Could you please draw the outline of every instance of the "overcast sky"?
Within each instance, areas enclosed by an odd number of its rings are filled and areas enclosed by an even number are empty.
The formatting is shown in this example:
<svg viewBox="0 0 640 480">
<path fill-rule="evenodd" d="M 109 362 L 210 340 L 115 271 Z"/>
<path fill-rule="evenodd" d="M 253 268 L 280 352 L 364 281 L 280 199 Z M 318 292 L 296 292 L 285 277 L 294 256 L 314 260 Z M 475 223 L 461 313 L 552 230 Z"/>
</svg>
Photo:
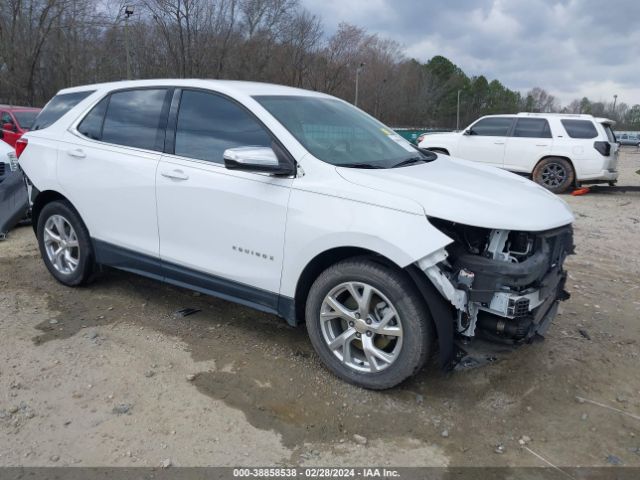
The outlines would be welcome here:
<svg viewBox="0 0 640 480">
<path fill-rule="evenodd" d="M 524 91 L 536 86 L 543 87 L 565 104 L 578 97 L 587 96 L 593 101 L 612 101 L 613 94 L 618 94 L 618 102 L 640 105 L 640 0 L 355 0 L 301 0 L 307 9 L 321 16 L 327 33 L 332 34 L 340 20 L 363 27 L 368 31 L 397 41 L 403 45 L 407 55 L 424 62 L 436 54 L 443 55 L 458 65 L 469 75 L 484 75 L 490 80 L 496 78 L 509 88 Z"/>
</svg>

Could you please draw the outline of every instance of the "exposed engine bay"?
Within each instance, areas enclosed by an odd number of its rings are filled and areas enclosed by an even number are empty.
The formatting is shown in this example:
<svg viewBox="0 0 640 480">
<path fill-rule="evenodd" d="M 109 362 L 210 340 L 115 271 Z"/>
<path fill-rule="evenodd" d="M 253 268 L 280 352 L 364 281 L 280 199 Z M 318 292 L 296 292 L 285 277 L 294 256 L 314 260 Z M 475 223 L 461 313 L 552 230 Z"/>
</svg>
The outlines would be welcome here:
<svg viewBox="0 0 640 480">
<path fill-rule="evenodd" d="M 563 269 L 564 259 L 574 251 L 572 229 L 570 225 L 547 231 L 533 232 L 495 230 L 458 224 L 440 219 L 430 218 L 430 222 L 454 241 L 436 258 L 430 257 L 419 262 L 420 267 L 444 297 L 448 299 L 455 308 L 455 330 L 460 336 L 468 338 L 479 337 L 496 342 L 513 345 L 530 341 L 537 335 L 543 336 L 557 312 L 558 302 L 570 297 L 564 289 L 567 274 Z"/>
</svg>

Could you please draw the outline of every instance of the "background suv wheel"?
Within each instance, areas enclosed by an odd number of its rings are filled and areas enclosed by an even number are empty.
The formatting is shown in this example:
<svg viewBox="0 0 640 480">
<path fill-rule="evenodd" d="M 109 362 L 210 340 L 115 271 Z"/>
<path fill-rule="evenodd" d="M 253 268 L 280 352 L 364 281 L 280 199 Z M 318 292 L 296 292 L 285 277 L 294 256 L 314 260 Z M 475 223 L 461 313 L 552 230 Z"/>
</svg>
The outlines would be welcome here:
<svg viewBox="0 0 640 480">
<path fill-rule="evenodd" d="M 346 381 L 369 389 L 385 389 L 395 386 L 422 368 L 429 355 L 434 336 L 432 322 L 425 304 L 413 285 L 402 271 L 388 267 L 367 259 L 354 259 L 337 263 L 323 272 L 311 287 L 306 307 L 306 323 L 311 341 L 322 361 L 329 370 Z"/>
<path fill-rule="evenodd" d="M 41 255 L 48 270 L 58 281 L 68 286 L 76 286 L 86 283 L 90 278 L 94 268 L 94 256 L 89 234 L 84 224 L 77 213 L 68 202 L 60 201 L 55 201 L 45 205 L 39 215 L 37 226 L 37 238 Z"/>
<path fill-rule="evenodd" d="M 551 157 L 541 160 L 535 168 L 532 177 L 535 182 L 554 193 L 564 193 L 575 184 L 575 174 L 571 164 L 567 159 L 556 157 Z"/>
</svg>

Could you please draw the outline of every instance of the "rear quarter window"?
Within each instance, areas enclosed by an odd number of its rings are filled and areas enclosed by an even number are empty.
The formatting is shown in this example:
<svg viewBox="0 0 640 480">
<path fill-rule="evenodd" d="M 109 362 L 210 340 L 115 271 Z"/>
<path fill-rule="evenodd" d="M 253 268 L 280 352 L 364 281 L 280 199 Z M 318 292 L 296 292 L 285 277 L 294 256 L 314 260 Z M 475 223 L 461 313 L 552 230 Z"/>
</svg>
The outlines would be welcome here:
<svg viewBox="0 0 640 480">
<path fill-rule="evenodd" d="M 595 138 L 599 135 L 592 121 L 588 120 L 584 120 L 562 119 L 561 122 L 567 133 L 571 138 L 580 139 L 590 139 Z"/>
<path fill-rule="evenodd" d="M 79 103 L 94 92 L 94 91 L 86 91 L 63 94 L 56 95 L 53 99 L 49 101 L 45 107 L 35 119 L 32 130 L 40 130 L 49 127 Z"/>
</svg>

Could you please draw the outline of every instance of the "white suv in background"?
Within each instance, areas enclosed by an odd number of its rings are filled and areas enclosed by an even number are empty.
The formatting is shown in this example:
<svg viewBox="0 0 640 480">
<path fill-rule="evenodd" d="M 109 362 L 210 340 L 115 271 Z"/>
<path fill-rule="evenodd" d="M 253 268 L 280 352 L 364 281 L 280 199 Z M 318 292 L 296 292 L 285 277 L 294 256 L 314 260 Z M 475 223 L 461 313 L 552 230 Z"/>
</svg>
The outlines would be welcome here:
<svg viewBox="0 0 640 480">
<path fill-rule="evenodd" d="M 305 321 L 313 345 L 326 366 L 344 380 L 369 388 L 389 388 L 420 370 L 437 342 L 442 366 L 449 368 L 464 355 L 454 349 L 454 339 L 482 337 L 515 347 L 545 333 L 565 295 L 563 261 L 572 250 L 572 213 L 565 203 L 534 183 L 515 175 L 461 160 L 445 159 L 415 147 L 381 123 L 346 102 L 321 93 L 260 83 L 204 80 L 147 80 L 78 87 L 61 91 L 42 111 L 31 130 L 18 141 L 19 162 L 34 185 L 33 222 L 45 266 L 58 281 L 72 287 L 89 281 L 97 265 L 107 265 L 233 301 L 284 317 L 292 326 Z"/>
<path fill-rule="evenodd" d="M 613 186 L 617 179 L 618 145 L 612 130 L 613 121 L 588 115 L 520 113 L 516 115 L 494 115 L 482 117 L 461 132 L 428 135 L 418 144 L 421 148 L 497 167 L 528 176 L 537 183 L 555 193 L 564 192 L 573 187 L 589 183 L 608 183 Z"/>
</svg>

